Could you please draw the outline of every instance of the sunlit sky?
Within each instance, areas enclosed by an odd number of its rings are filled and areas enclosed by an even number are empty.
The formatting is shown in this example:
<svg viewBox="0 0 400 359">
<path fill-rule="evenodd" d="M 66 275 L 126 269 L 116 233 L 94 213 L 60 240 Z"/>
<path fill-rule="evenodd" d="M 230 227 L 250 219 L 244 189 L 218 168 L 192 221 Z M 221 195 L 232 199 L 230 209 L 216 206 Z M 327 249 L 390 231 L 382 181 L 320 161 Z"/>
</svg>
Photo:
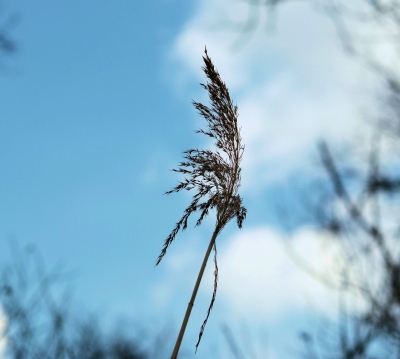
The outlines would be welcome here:
<svg viewBox="0 0 400 359">
<path fill-rule="evenodd" d="M 365 69 L 345 55 L 331 20 L 301 2 L 279 8 L 273 31 L 267 33 L 265 11 L 260 9 L 260 26 L 238 51 L 233 47 L 240 34 L 220 28 L 226 20 L 246 20 L 248 5 L 229 0 L 91 1 L 87 0 L 51 1 L 3 1 L 3 17 L 16 14 L 19 20 L 10 31 L 18 46 L 18 53 L 4 59 L 0 82 L 0 263 L 10 263 L 9 239 L 16 239 L 21 246 L 31 243 L 36 245 L 49 269 L 57 263 L 76 274 L 67 285 L 73 289 L 73 305 L 85 312 L 97 313 L 109 327 L 117 318 L 128 317 L 148 328 L 153 335 L 168 325 L 172 348 L 213 229 L 214 212 L 200 228 L 193 229 L 196 217 L 191 220 L 188 230 L 179 233 L 159 266 L 154 267 L 163 242 L 182 215 L 191 198 L 188 192 L 164 196 L 182 177 L 170 170 L 178 166 L 185 149 L 211 147 L 206 137 L 194 132 L 206 124 L 191 104 L 192 100 L 208 104 L 207 92 L 199 85 L 207 80 L 201 68 L 205 47 L 237 105 L 245 150 L 241 192 L 248 215 L 241 231 L 232 221 L 218 238 L 219 287 L 216 300 L 196 357 L 229 357 L 220 326 L 223 322 L 231 326 L 245 353 L 253 357 L 288 358 L 299 343 L 296 334 L 300 329 L 316 329 L 310 319 L 321 314 L 334 318 L 337 297 L 312 279 L 294 264 L 285 250 L 284 241 L 290 241 L 313 266 L 322 269 L 333 261 L 319 248 L 323 235 L 303 222 L 293 221 L 292 229 L 280 220 L 274 206 L 276 200 L 295 212 L 295 188 L 315 175 L 316 142 L 322 138 L 339 147 L 360 135 L 361 114 L 371 105 L 370 91 L 374 80 Z M 213 264 L 210 258 L 184 338 L 183 347 L 193 353 L 200 327 L 205 317 L 213 287 Z M 249 327 L 248 339 L 243 339 L 241 333 L 243 322 Z M 245 347 L 252 340 L 256 349 Z"/>
</svg>

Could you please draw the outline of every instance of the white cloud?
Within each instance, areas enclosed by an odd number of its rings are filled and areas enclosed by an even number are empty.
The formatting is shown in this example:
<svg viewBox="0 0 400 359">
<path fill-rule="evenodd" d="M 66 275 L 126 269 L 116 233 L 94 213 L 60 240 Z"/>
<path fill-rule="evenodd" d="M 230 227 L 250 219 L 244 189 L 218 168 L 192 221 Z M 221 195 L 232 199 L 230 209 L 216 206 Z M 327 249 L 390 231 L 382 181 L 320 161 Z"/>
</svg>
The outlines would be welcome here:
<svg viewBox="0 0 400 359">
<path fill-rule="evenodd" d="M 358 111 L 362 108 L 371 104 L 369 94 L 375 83 L 373 76 L 343 53 L 336 33 L 328 18 L 315 13 L 303 4 L 293 4 L 280 7 L 275 33 L 268 37 L 263 30 L 266 18 L 260 18 L 260 28 L 242 51 L 232 56 L 229 47 L 237 37 L 237 33 L 210 30 L 210 25 L 227 18 L 245 21 L 249 5 L 228 0 L 218 2 L 205 0 L 200 3 L 196 14 L 187 23 L 177 38 L 168 56 L 170 64 L 180 64 L 170 75 L 182 94 L 189 83 L 205 81 L 204 73 L 200 69 L 203 64 L 202 56 L 205 44 L 213 61 L 230 91 L 234 102 L 238 104 L 239 120 L 246 149 L 243 162 L 243 189 L 255 191 L 274 182 L 281 180 L 289 174 L 302 168 L 307 162 L 311 153 L 315 152 L 316 141 L 322 136 L 335 143 L 351 140 L 362 121 Z M 202 98 L 207 99 L 204 90 L 199 87 Z M 199 96 L 194 96 L 196 101 L 200 101 Z"/>
<path fill-rule="evenodd" d="M 5 353 L 7 342 L 6 333 L 7 323 L 7 319 L 0 303 L 0 359 L 5 359 Z"/>
<path fill-rule="evenodd" d="M 284 241 L 290 242 L 306 264 L 325 278 L 331 279 L 333 283 L 338 283 L 337 277 L 340 266 L 338 247 L 333 245 L 327 236 L 315 230 L 303 228 L 287 238 L 270 228 L 264 226 L 251 229 L 244 229 L 230 238 L 226 238 L 218 244 L 218 257 L 219 277 L 217 298 L 207 330 L 207 346 L 215 337 L 223 341 L 219 327 L 219 323 L 227 323 L 232 329 L 237 339 L 238 331 L 234 324 L 244 321 L 252 324 L 250 336 L 255 337 L 258 328 L 269 328 L 268 351 L 270 357 L 289 357 L 284 351 L 287 346 L 300 344 L 295 339 L 296 329 L 308 329 L 313 318 L 327 318 L 333 324 L 338 322 L 338 293 L 326 287 L 297 266 L 285 250 Z M 194 284 L 207 245 L 190 239 L 178 245 L 166 256 L 161 280 L 152 289 L 152 308 L 160 315 L 178 317 L 179 324 Z M 196 340 L 198 333 L 198 327 L 192 323 L 201 323 L 209 304 L 213 286 L 213 260 L 209 258 L 192 314 L 191 323 L 186 334 L 192 340 Z M 363 310 L 364 304 L 360 298 L 350 295 L 346 295 L 347 311 L 352 312 Z M 240 340 L 240 346 L 244 349 L 244 344 Z"/>
<path fill-rule="evenodd" d="M 313 278 L 295 264 L 285 250 L 284 241 L 290 241 L 299 255 L 304 258 L 304 262 L 325 278 L 329 278 L 334 283 L 338 283 L 336 273 L 339 268 L 338 253 L 332 245 L 328 248 L 330 241 L 326 235 L 310 229 L 301 229 L 290 238 L 285 238 L 277 232 L 265 227 L 248 230 L 243 230 L 232 238 L 219 248 L 219 264 L 220 276 L 218 297 L 237 315 L 249 318 L 258 318 L 262 316 L 266 321 L 283 317 L 289 313 L 303 312 L 311 307 L 333 319 L 336 314 L 338 293 L 330 289 Z M 351 308 L 362 308 L 361 301 L 353 297 Z M 209 272 L 205 277 L 210 281 L 212 269 L 210 265 Z"/>
<path fill-rule="evenodd" d="M 308 309 L 312 309 L 336 320 L 338 293 L 326 287 L 308 274 L 294 263 L 285 248 L 284 241 L 288 241 L 294 246 L 295 252 L 303 258 L 305 263 L 325 278 L 337 285 L 340 254 L 337 247 L 330 245 L 331 241 L 326 235 L 311 229 L 300 229 L 289 238 L 267 227 L 260 227 L 241 231 L 218 246 L 218 264 L 219 270 L 218 301 L 238 318 L 254 318 L 263 322 L 275 321 L 285 317 L 290 313 L 304 312 Z M 153 300 L 158 308 L 166 308 L 169 302 L 174 300 L 175 295 L 186 287 L 192 289 L 193 281 L 197 276 L 199 257 L 205 254 L 199 251 L 198 241 L 192 241 L 176 247 L 165 259 L 163 280 L 153 288 Z M 208 298 L 213 286 L 213 276 L 214 266 L 210 257 L 203 279 L 204 285 L 200 286 L 200 291 Z M 363 309 L 363 302 L 355 297 L 350 297 L 350 310 Z"/>
</svg>

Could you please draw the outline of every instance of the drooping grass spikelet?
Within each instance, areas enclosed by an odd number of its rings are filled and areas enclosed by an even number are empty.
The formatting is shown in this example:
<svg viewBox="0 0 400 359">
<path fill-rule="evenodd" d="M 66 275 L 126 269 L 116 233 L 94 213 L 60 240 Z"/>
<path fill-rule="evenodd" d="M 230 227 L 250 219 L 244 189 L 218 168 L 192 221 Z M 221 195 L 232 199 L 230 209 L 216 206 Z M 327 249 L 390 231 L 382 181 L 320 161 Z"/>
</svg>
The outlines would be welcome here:
<svg viewBox="0 0 400 359">
<path fill-rule="evenodd" d="M 217 253 L 216 244 L 215 241 L 213 246 L 214 252 L 214 263 L 215 267 L 214 274 L 214 288 L 211 302 L 208 309 L 206 318 L 203 323 L 200 330 L 198 341 L 196 345 L 196 349 L 195 352 L 197 352 L 198 347 L 200 343 L 204 330 L 214 303 L 216 295 L 218 282 L 218 272 L 217 257 Z"/>
</svg>

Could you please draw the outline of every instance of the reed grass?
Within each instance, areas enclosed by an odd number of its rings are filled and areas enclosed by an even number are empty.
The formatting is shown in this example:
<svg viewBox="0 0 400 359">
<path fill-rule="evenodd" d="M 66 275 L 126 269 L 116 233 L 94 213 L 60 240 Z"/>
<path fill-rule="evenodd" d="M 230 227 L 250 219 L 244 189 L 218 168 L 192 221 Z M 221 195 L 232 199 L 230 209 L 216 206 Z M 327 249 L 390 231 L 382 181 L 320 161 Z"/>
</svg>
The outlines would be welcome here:
<svg viewBox="0 0 400 359">
<path fill-rule="evenodd" d="M 193 100 L 192 103 L 198 111 L 207 121 L 208 130 L 198 129 L 195 133 L 201 133 L 214 139 L 217 151 L 191 149 L 184 152 L 186 161 L 181 162 L 178 169 L 173 169 L 173 171 L 185 174 L 185 179 L 165 194 L 187 190 L 198 189 L 192 201 L 165 241 L 160 254 L 156 262 L 156 266 L 160 263 L 170 245 L 180 229 L 185 230 L 189 216 L 194 212 L 201 211 L 200 216 L 197 221 L 195 227 L 200 225 L 211 209 L 216 208 L 216 219 L 215 228 L 201 266 L 195 285 L 171 358 L 176 359 L 178 354 L 186 327 L 197 293 L 211 250 L 214 249 L 214 288 L 212 297 L 206 317 L 201 327 L 196 348 L 197 350 L 216 297 L 218 277 L 216 238 L 228 222 L 236 216 L 238 228 L 241 228 L 247 212 L 246 208 L 242 204 L 242 199 L 238 193 L 241 180 L 241 171 L 240 164 L 244 150 L 244 146 L 241 142 L 240 130 L 237 124 L 238 113 L 237 106 L 233 106 L 228 90 L 214 66 L 205 47 L 204 65 L 203 70 L 210 81 L 206 85 L 201 84 L 208 92 L 213 107 L 209 108 Z M 218 150 L 222 150 L 226 155 L 226 160 Z M 204 202 L 200 201 L 205 197 Z"/>
</svg>

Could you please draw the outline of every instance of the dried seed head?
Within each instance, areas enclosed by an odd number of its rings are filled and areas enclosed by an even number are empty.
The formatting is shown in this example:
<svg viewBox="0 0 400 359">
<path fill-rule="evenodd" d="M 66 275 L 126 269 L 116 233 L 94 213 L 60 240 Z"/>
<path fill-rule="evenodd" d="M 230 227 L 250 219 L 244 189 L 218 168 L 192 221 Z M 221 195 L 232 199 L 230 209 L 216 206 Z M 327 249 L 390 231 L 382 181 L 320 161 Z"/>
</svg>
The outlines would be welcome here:
<svg viewBox="0 0 400 359">
<path fill-rule="evenodd" d="M 182 217 L 165 241 L 156 263 L 158 265 L 181 227 L 183 231 L 187 226 L 187 221 L 192 212 L 201 211 L 200 216 L 196 222 L 196 226 L 200 225 L 211 209 L 215 208 L 217 212 L 216 226 L 210 244 L 214 250 L 214 262 L 215 266 L 214 277 L 214 289 L 213 294 L 206 318 L 201 327 L 198 341 L 196 345 L 196 352 L 216 297 L 218 277 L 217 252 L 215 238 L 232 218 L 236 217 L 240 229 L 248 211 L 242 204 L 242 199 L 238 193 L 241 177 L 240 163 L 243 155 L 244 147 L 241 143 L 240 131 L 237 125 L 237 106 L 233 106 L 228 90 L 225 84 L 221 79 L 205 49 L 204 66 L 202 68 L 210 81 L 206 85 L 201 84 L 208 92 L 213 107 L 209 108 L 192 100 L 193 104 L 198 111 L 207 121 L 208 130 L 199 129 L 195 132 L 202 133 L 215 139 L 216 151 L 191 149 L 184 152 L 186 161 L 180 163 L 180 167 L 174 172 L 180 172 L 187 176 L 184 180 L 166 194 L 177 192 L 183 189 L 188 190 L 197 189 L 197 193 L 193 197 L 191 204 L 186 208 Z M 202 272 L 209 255 L 208 250 L 199 277 L 201 281 Z M 180 344 L 177 340 L 178 349 Z M 204 202 L 200 201 L 205 197 Z"/>
<path fill-rule="evenodd" d="M 212 208 L 217 209 L 217 219 L 216 226 L 220 232 L 233 217 L 237 217 L 237 223 L 240 229 L 246 216 L 247 209 L 242 205 L 242 199 L 238 193 L 241 179 L 241 171 L 240 164 L 245 146 L 241 144 L 240 131 L 237 124 L 237 106 L 233 106 L 228 90 L 214 66 L 205 49 L 204 65 L 202 68 L 210 81 L 206 84 L 201 84 L 208 92 L 213 107 L 209 108 L 200 103 L 191 101 L 198 111 L 207 121 L 208 130 L 199 129 L 195 132 L 202 133 L 215 139 L 216 151 L 191 149 L 184 152 L 186 161 L 181 162 L 179 168 L 173 171 L 180 172 L 188 176 L 174 188 L 165 194 L 177 192 L 183 189 L 188 190 L 197 189 L 197 193 L 193 197 L 191 204 L 187 207 L 182 217 L 165 241 L 164 245 L 156 263 L 157 266 L 180 229 L 186 229 L 189 216 L 194 212 L 201 211 L 200 216 L 195 225 L 199 225 Z M 218 150 L 222 150 L 226 155 L 224 159 Z M 208 198 L 200 203 L 203 197 Z"/>
</svg>

